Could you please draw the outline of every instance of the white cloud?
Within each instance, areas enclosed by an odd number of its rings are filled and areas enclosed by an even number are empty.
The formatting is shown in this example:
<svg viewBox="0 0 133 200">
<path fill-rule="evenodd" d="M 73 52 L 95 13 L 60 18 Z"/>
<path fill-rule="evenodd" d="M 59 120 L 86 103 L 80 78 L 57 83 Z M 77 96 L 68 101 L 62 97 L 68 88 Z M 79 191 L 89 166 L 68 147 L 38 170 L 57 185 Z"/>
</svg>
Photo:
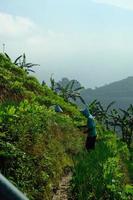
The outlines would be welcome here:
<svg viewBox="0 0 133 200">
<path fill-rule="evenodd" d="M 30 19 L 18 16 L 14 16 L 9 14 L 0 12 L 0 35 L 6 36 L 11 38 L 12 37 L 22 37 L 26 35 L 30 35 L 35 28 L 36 30 L 36 26 L 35 25 Z"/>
<path fill-rule="evenodd" d="M 132 33 L 128 34 L 119 32 L 117 33 L 114 31 L 113 33 L 100 31 L 94 33 L 93 30 L 88 33 L 82 32 L 71 32 L 69 29 L 69 33 L 65 32 L 60 32 L 53 30 L 46 30 L 46 27 L 37 26 L 33 21 L 27 18 L 0 12 L 0 39 L 1 51 L 2 49 L 2 43 L 6 43 L 6 52 L 12 57 L 10 58 L 15 58 L 24 52 L 25 52 L 29 61 L 35 63 L 41 64 L 40 68 L 35 68 L 36 74 L 43 79 L 47 81 L 52 73 L 57 74 L 58 78 L 65 76 L 77 76 L 79 73 L 79 78 L 83 80 L 81 77 L 87 76 L 92 77 L 92 82 L 94 82 L 93 77 L 93 72 L 97 73 L 98 69 L 97 67 L 101 66 L 104 71 L 103 66 L 108 65 L 111 69 L 113 62 L 116 63 L 113 68 L 117 67 L 118 69 L 118 73 L 125 60 L 125 61 L 129 61 L 129 57 L 132 59 L 133 46 L 132 45 L 133 41 L 132 37 Z M 94 66 L 92 73 L 88 69 L 90 65 Z M 119 62 L 121 67 L 118 67 L 117 66 Z M 125 59 L 126 55 L 128 57 Z M 128 47 L 127 49 L 124 47 Z M 122 63 L 121 65 L 120 60 Z M 131 54 L 131 56 L 128 55 Z"/>
<path fill-rule="evenodd" d="M 133 10 L 133 0 L 91 0 L 94 2 L 102 4 L 106 4 L 118 7 L 124 9 Z"/>
<path fill-rule="evenodd" d="M 16 16 L 9 14 L 0 12 L 0 38 L 1 42 L 5 43 L 6 41 L 13 44 L 14 42 L 14 45 L 18 43 L 18 47 L 23 44 L 24 47 L 24 45 L 27 46 L 32 52 L 33 48 L 39 48 L 42 50 L 47 49 L 47 50 L 51 47 L 62 46 L 66 43 L 67 44 L 66 40 L 67 34 L 62 33 L 60 32 L 56 32 L 52 30 L 43 30 L 43 27 L 37 26 L 33 21 L 29 19 L 24 17 Z M 18 41 L 22 43 L 21 44 L 19 43 L 18 42 Z M 61 52 L 63 50 L 62 48 Z M 54 48 L 53 51 L 55 50 Z"/>
<path fill-rule="evenodd" d="M 25 17 L 16 16 L 9 14 L 0 12 L 0 48 L 2 51 L 2 44 L 5 43 L 6 45 L 6 50 L 7 52 L 10 56 L 15 58 L 18 54 L 20 54 L 24 52 L 28 55 L 33 62 L 36 62 L 37 59 L 39 63 L 41 63 L 48 62 L 52 60 L 53 62 L 56 60 L 60 60 L 68 57 L 80 50 L 78 42 L 79 43 L 78 39 L 76 39 L 74 34 L 69 34 L 52 30 L 47 30 L 43 29 L 43 27 L 37 25 L 31 20 Z"/>
<path fill-rule="evenodd" d="M 127 43 L 129 50 L 130 46 L 131 40 L 130 42 L 131 35 L 128 40 L 127 35 L 122 35 L 120 38 L 120 34 L 115 32 L 114 34 L 106 32 L 104 33 L 99 31 L 99 34 L 93 32 L 87 33 L 63 33 L 52 30 L 43 30 L 43 27 L 38 26 L 30 19 L 18 16 L 14 16 L 10 14 L 0 12 L 0 36 L 1 50 L 2 48 L 2 43 L 6 43 L 6 50 L 11 56 L 16 57 L 20 53 L 26 52 L 27 55 L 30 55 L 30 59 L 36 62 L 36 60 L 41 63 L 48 62 L 52 63 L 53 62 L 59 62 L 65 60 L 77 58 L 84 57 L 88 58 L 88 55 L 94 55 L 98 50 L 103 52 L 116 50 L 118 51 L 122 51 Z M 111 40 L 107 39 L 111 37 Z M 98 0 L 96 1 L 102 1 Z"/>
</svg>

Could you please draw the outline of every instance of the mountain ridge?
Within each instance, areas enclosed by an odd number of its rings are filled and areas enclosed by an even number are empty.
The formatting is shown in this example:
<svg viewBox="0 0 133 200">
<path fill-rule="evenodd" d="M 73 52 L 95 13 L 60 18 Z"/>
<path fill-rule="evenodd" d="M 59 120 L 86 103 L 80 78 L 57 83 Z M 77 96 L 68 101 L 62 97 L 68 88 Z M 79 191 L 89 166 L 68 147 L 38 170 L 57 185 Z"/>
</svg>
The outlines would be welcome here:
<svg viewBox="0 0 133 200">
<path fill-rule="evenodd" d="M 101 101 L 101 103 L 105 104 L 106 105 L 112 101 L 115 101 L 116 103 L 115 107 L 127 108 L 133 101 L 133 76 L 130 76 L 126 78 L 119 81 L 116 81 L 106 85 L 93 89 L 87 88 L 89 89 L 82 90 L 81 93 L 82 97 L 84 98 L 87 103 L 90 103 L 92 100 L 97 99 Z"/>
</svg>

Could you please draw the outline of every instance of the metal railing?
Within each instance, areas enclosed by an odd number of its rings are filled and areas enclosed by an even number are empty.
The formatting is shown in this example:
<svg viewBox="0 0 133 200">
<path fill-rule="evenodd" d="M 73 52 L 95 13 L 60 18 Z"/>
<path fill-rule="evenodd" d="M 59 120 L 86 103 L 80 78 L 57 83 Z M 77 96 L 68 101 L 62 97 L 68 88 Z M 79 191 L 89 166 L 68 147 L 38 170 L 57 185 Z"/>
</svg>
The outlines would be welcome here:
<svg viewBox="0 0 133 200">
<path fill-rule="evenodd" d="M 0 175 L 0 200 L 30 200 L 21 192 L 11 183 L 1 174 Z"/>
</svg>

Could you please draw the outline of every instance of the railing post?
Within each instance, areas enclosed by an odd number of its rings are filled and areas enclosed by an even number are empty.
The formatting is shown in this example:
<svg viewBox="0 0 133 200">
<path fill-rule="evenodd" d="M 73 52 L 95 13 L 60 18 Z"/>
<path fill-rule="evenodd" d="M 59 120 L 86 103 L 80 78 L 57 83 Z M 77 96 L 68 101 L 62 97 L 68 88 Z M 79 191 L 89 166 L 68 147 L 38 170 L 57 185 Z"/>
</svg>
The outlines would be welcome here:
<svg viewBox="0 0 133 200">
<path fill-rule="evenodd" d="M 0 200 L 30 200 L 21 192 L 11 183 L 1 174 L 0 175 Z"/>
</svg>

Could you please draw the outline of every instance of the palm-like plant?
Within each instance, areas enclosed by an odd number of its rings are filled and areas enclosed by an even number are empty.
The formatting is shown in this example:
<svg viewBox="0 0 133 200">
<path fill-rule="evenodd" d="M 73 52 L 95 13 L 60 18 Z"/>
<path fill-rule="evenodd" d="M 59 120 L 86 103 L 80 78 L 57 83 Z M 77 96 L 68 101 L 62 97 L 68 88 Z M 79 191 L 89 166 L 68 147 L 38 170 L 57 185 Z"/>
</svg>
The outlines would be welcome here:
<svg viewBox="0 0 133 200">
<path fill-rule="evenodd" d="M 26 57 L 25 52 L 24 54 L 19 56 L 14 62 L 14 64 L 15 64 L 21 68 L 26 70 L 25 71 L 28 73 L 30 72 L 34 72 L 36 71 L 32 70 L 32 67 L 37 66 L 39 66 L 39 64 L 27 63 L 26 61 Z"/>
<path fill-rule="evenodd" d="M 133 107 L 131 104 L 130 106 L 127 110 L 119 109 L 121 111 L 119 112 L 116 110 L 111 111 L 111 115 L 110 116 L 111 118 L 110 125 L 114 127 L 114 130 L 116 130 L 116 127 L 119 127 L 121 130 L 123 142 L 124 141 L 128 144 L 129 148 L 132 140 L 133 130 Z"/>
<path fill-rule="evenodd" d="M 50 80 L 51 86 L 50 87 L 52 91 L 55 91 L 57 89 L 55 88 L 56 84 L 54 77 L 53 79 L 53 74 L 51 74 Z"/>
<path fill-rule="evenodd" d="M 119 126 L 121 126 L 121 117 L 119 113 L 116 109 L 115 109 L 111 110 L 111 111 L 109 115 L 110 120 L 109 123 L 110 126 L 113 126 L 113 130 L 116 131 L 116 127 Z"/>
<path fill-rule="evenodd" d="M 25 70 L 28 74 L 30 72 L 34 72 L 36 71 L 32 70 L 32 67 L 35 66 L 39 66 L 39 64 L 27 63 L 26 61 L 26 57 L 25 53 L 24 53 L 16 58 L 15 61 L 12 62 L 11 58 L 10 57 L 7 53 L 4 53 L 4 54 L 9 61 L 21 68 Z"/>
<path fill-rule="evenodd" d="M 103 106 L 100 102 L 101 101 L 94 100 L 93 102 L 89 104 L 89 108 L 90 110 L 97 119 L 98 120 L 104 124 L 105 124 L 107 129 L 109 129 L 109 117 L 108 112 L 111 107 L 115 102 L 113 100 L 105 109 Z"/>
<path fill-rule="evenodd" d="M 83 104 L 86 104 L 84 100 L 80 94 L 80 91 L 85 87 L 79 86 L 81 87 L 75 87 L 76 80 L 75 82 L 75 80 L 71 80 L 73 81 L 70 81 L 64 86 L 59 83 L 56 83 L 57 87 L 56 85 L 56 90 L 60 91 L 59 92 L 60 97 L 61 96 L 67 101 L 71 100 L 76 101 L 78 99 L 80 99 Z"/>
<path fill-rule="evenodd" d="M 114 103 L 115 103 L 114 101 L 109 104 L 105 109 L 100 102 L 96 100 L 93 101 L 93 102 L 89 104 L 89 108 L 91 112 L 95 115 L 96 119 L 103 123 L 106 127 L 108 129 L 112 127 L 114 131 L 118 131 L 118 133 L 119 133 L 121 129 L 121 132 L 123 141 L 125 141 L 130 148 L 130 146 L 132 141 L 133 131 L 133 105 L 130 105 L 128 109 L 126 110 L 120 109 L 118 110 L 114 109 L 109 112 L 109 110 Z"/>
</svg>

